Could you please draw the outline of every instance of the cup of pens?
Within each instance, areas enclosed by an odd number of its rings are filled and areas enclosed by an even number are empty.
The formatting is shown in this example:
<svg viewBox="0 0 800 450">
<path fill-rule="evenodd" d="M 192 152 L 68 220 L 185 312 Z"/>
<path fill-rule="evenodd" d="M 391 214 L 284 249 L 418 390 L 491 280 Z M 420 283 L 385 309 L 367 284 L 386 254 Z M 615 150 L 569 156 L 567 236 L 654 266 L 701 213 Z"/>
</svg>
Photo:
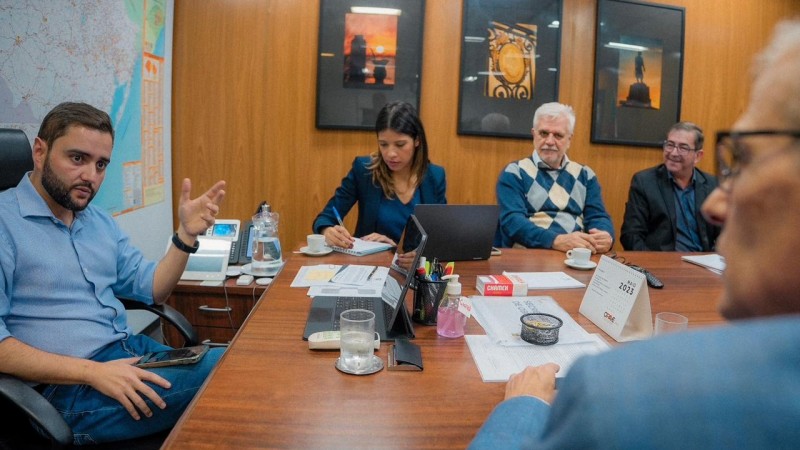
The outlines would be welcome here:
<svg viewBox="0 0 800 450">
<path fill-rule="evenodd" d="M 414 298 L 412 318 L 415 322 L 427 325 L 435 325 L 437 322 L 437 314 L 439 306 L 446 292 L 448 280 L 440 280 L 436 281 L 417 276 L 416 279 L 416 289 L 414 294 Z"/>
<path fill-rule="evenodd" d="M 563 323 L 561 319 L 553 315 L 544 313 L 531 313 L 522 315 L 520 319 L 522 323 L 520 337 L 525 341 L 537 345 L 552 345 L 558 342 L 559 336 L 559 330 Z"/>
</svg>

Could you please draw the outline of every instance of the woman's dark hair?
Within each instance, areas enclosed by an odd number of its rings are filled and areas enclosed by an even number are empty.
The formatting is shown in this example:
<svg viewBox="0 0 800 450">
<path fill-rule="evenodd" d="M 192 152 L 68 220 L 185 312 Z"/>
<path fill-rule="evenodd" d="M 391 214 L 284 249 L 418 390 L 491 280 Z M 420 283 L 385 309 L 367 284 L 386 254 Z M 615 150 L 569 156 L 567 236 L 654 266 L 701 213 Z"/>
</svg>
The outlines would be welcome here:
<svg viewBox="0 0 800 450">
<path fill-rule="evenodd" d="M 430 162 L 426 137 L 423 125 L 415 108 L 407 102 L 395 101 L 387 104 L 381 109 L 377 117 L 375 128 L 376 134 L 388 129 L 411 136 L 416 144 L 414 156 L 412 161 L 411 172 L 415 182 L 415 189 L 422 180 Z M 386 197 L 393 199 L 396 195 L 391 175 L 391 171 L 383 160 L 379 149 L 370 155 L 371 161 L 368 167 L 372 172 L 373 182 L 380 185 Z"/>
</svg>

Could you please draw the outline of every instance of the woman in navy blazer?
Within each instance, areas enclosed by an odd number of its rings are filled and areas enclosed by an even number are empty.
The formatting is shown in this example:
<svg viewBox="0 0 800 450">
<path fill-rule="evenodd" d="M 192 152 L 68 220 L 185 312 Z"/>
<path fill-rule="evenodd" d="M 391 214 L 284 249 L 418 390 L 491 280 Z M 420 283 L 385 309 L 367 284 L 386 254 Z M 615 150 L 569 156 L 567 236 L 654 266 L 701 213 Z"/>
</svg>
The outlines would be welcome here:
<svg viewBox="0 0 800 450">
<path fill-rule="evenodd" d="M 424 128 L 413 106 L 404 102 L 393 102 L 384 106 L 379 113 L 376 122 L 378 149 L 369 156 L 356 157 L 349 172 L 312 225 L 314 233 L 324 234 L 328 245 L 350 248 L 354 238 L 340 223 L 340 218 L 345 216 L 356 202 L 358 203 L 358 220 L 354 235 L 365 240 L 386 242 L 394 245 L 400 237 L 408 219 L 417 204 L 426 203 L 446 204 L 446 182 L 444 169 L 430 162 Z"/>
</svg>

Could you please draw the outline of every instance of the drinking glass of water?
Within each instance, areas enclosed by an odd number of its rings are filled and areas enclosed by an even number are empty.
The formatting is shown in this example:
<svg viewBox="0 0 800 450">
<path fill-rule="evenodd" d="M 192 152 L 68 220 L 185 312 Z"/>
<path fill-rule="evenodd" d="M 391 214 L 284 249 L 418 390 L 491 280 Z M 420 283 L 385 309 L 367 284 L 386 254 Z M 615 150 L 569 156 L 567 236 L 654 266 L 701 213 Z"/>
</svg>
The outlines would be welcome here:
<svg viewBox="0 0 800 450">
<path fill-rule="evenodd" d="M 374 364 L 375 316 L 374 312 L 363 309 L 350 309 L 341 313 L 340 320 L 340 331 L 341 335 L 340 346 L 340 367 L 350 373 L 363 374 L 374 370 Z"/>
</svg>

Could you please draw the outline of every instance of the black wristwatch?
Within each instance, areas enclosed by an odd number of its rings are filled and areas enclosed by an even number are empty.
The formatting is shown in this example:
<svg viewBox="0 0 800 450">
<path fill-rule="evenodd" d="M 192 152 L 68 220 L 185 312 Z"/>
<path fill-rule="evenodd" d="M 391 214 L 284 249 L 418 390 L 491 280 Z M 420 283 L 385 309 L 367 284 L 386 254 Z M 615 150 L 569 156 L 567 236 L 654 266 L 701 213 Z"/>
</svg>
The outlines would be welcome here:
<svg viewBox="0 0 800 450">
<path fill-rule="evenodd" d="M 193 246 L 190 246 L 184 243 L 179 237 L 177 231 L 172 238 L 172 242 L 175 247 L 180 250 L 187 253 L 192 254 L 196 253 L 199 247 L 199 240 L 195 242 Z"/>
</svg>

